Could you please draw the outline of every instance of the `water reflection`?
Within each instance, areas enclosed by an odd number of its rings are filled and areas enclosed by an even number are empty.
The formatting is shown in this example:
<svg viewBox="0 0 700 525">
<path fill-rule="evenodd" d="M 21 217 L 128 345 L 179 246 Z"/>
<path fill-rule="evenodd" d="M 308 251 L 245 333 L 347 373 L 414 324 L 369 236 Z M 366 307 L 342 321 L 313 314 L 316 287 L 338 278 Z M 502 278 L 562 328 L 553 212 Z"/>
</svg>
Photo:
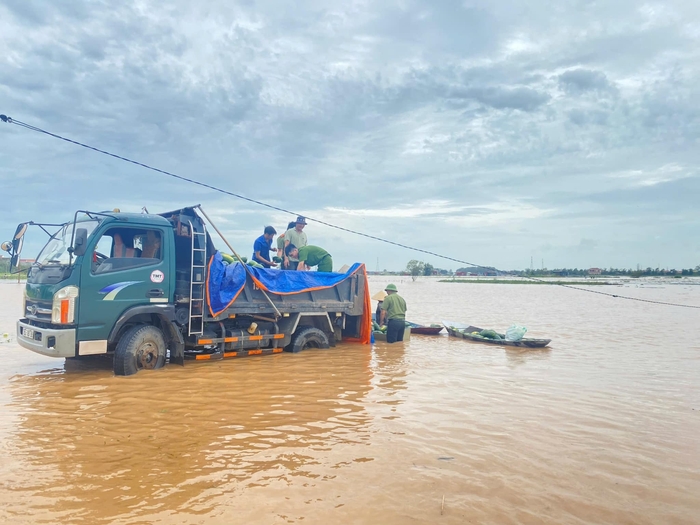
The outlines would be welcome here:
<svg viewBox="0 0 700 525">
<path fill-rule="evenodd" d="M 537 348 L 502 347 L 505 353 L 509 366 L 518 366 L 526 364 L 529 361 L 533 361 L 547 359 L 550 355 L 551 347 Z"/>
<path fill-rule="evenodd" d="M 32 375 L 12 376 L 10 386 L 12 400 L 8 408 L 22 415 L 10 445 L 12 459 L 39 475 L 21 478 L 9 488 L 15 495 L 6 510 L 10 517 L 49 508 L 45 522 L 53 522 L 60 517 L 70 516 L 72 522 L 92 522 L 149 515 L 165 508 L 192 512 L 193 503 L 200 513 L 211 512 L 215 496 L 249 486 L 265 486 L 276 481 L 290 483 L 296 476 L 311 479 L 328 475 L 328 468 L 340 468 L 349 461 L 333 463 L 331 451 L 340 447 L 363 447 L 369 443 L 369 417 L 363 401 L 370 388 L 369 348 L 354 346 L 337 347 L 333 351 L 246 359 L 235 362 L 189 364 L 184 368 L 172 367 L 127 378 L 113 377 L 109 363 L 99 359 L 82 362 L 67 361 L 64 371 L 55 369 Z M 350 458 L 364 456 L 361 450 Z"/>
<path fill-rule="evenodd" d="M 371 366 L 374 373 L 373 384 L 375 388 L 373 395 L 378 399 L 377 404 L 385 408 L 381 416 L 385 419 L 394 419 L 398 408 L 405 400 L 402 394 L 407 388 L 407 373 L 408 365 L 406 361 L 406 345 L 411 343 L 402 343 L 390 344 L 378 341 L 373 347 L 373 356 Z"/>
</svg>

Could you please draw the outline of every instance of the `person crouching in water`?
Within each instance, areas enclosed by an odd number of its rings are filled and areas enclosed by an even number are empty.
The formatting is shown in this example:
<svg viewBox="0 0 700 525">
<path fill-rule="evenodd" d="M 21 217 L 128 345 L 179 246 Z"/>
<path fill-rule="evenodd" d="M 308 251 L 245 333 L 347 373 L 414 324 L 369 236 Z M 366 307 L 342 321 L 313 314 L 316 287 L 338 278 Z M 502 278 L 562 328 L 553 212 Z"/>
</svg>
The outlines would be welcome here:
<svg viewBox="0 0 700 525">
<path fill-rule="evenodd" d="M 328 252 L 318 246 L 309 245 L 298 248 L 293 244 L 289 244 L 285 249 L 285 254 L 289 257 L 298 259 L 299 263 L 297 267 L 297 271 L 304 271 L 309 269 L 314 266 L 317 266 L 317 271 L 322 272 L 332 272 L 333 264 L 332 258 Z"/>
<path fill-rule="evenodd" d="M 407 310 L 406 302 L 402 297 L 398 295 L 397 288 L 394 284 L 388 284 L 385 289 L 388 295 L 381 304 L 381 325 L 387 324 L 386 337 L 388 343 L 392 343 L 403 340 L 405 329 L 405 314 Z"/>
</svg>

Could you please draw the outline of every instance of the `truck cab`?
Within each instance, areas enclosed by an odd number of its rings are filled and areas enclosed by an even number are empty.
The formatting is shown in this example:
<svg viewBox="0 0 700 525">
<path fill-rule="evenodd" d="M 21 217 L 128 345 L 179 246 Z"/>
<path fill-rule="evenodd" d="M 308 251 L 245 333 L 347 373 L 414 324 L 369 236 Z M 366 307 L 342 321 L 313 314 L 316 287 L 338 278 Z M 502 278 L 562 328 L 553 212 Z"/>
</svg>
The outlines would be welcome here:
<svg viewBox="0 0 700 525">
<path fill-rule="evenodd" d="M 150 322 L 155 315 L 164 325 L 173 314 L 172 301 L 175 278 L 175 260 L 173 256 L 173 238 L 171 224 L 162 216 L 145 214 L 77 212 L 73 221 L 64 224 L 52 235 L 29 270 L 24 295 L 23 316 L 18 322 L 18 341 L 23 347 L 48 356 L 69 358 L 108 353 L 115 342 L 115 330 L 124 318 L 147 315 Z"/>
</svg>

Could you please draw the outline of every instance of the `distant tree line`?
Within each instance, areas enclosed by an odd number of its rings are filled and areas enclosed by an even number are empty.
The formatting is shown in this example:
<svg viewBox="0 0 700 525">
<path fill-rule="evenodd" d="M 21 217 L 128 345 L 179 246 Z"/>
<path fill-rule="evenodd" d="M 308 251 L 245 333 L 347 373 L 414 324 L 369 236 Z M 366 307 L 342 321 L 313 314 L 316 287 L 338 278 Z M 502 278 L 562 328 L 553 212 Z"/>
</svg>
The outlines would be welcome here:
<svg viewBox="0 0 700 525">
<path fill-rule="evenodd" d="M 504 275 L 526 277 L 559 277 L 568 276 L 572 277 L 603 276 L 624 276 L 635 277 L 658 276 L 700 276 L 700 264 L 694 268 L 682 269 L 675 269 L 649 268 L 636 270 L 621 268 L 603 268 L 595 269 L 585 268 L 535 269 L 500 271 L 493 267 L 483 267 L 471 266 L 459 268 L 455 271 L 436 268 L 431 264 L 416 260 L 410 260 L 402 274 L 411 276 L 414 281 L 420 276 L 470 276 L 500 276 Z"/>
<path fill-rule="evenodd" d="M 466 275 L 489 276 L 495 276 L 506 273 L 508 272 L 501 272 L 493 267 L 472 266 L 459 268 L 455 271 L 455 275 Z"/>
<path fill-rule="evenodd" d="M 594 275 L 609 276 L 627 276 L 632 277 L 661 276 L 689 276 L 700 275 L 700 264 L 694 268 L 682 269 L 671 269 L 653 268 L 649 267 L 637 270 L 621 268 L 599 268 L 600 272 Z M 518 271 L 506 272 L 511 275 L 541 277 L 558 277 L 563 276 L 582 277 L 591 275 L 591 269 L 567 268 L 548 270 L 550 269 L 529 269 Z"/>
<path fill-rule="evenodd" d="M 431 264 L 416 260 L 412 260 L 408 262 L 404 273 L 409 274 L 414 282 L 419 276 L 428 276 L 439 275 L 441 276 L 452 275 L 452 271 L 438 268 L 436 268 Z"/>
</svg>

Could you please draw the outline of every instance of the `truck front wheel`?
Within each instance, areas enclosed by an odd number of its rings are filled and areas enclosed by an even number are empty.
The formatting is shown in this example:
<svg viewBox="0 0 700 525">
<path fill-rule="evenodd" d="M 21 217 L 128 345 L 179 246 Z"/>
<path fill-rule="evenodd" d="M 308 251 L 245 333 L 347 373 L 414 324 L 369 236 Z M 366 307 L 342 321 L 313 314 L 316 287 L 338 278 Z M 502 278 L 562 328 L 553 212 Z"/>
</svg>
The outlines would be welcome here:
<svg viewBox="0 0 700 525">
<path fill-rule="evenodd" d="M 154 369 L 163 367 L 165 363 L 166 349 L 163 333 L 157 327 L 148 325 L 138 325 L 127 329 L 121 337 L 116 348 L 114 358 L 114 374 L 128 376 L 136 373 L 141 369 Z"/>
<path fill-rule="evenodd" d="M 327 335 L 321 330 L 317 328 L 309 326 L 300 326 L 297 331 L 293 336 L 290 345 L 284 350 L 296 353 L 306 348 L 320 348 L 325 349 L 329 348 L 329 341 Z"/>
</svg>

